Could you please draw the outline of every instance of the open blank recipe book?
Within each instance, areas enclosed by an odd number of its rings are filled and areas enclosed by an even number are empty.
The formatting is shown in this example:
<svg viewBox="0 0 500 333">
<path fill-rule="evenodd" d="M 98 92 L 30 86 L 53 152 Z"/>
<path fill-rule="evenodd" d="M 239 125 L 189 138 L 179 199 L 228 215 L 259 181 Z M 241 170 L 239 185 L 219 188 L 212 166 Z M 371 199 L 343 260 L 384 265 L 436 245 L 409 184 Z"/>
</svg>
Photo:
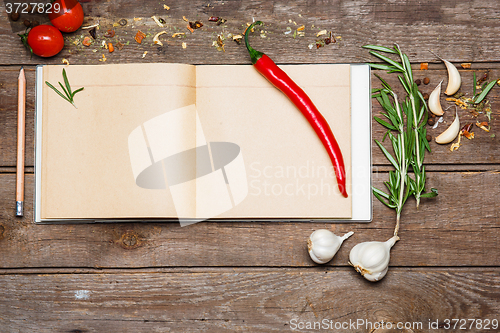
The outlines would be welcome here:
<svg viewBox="0 0 500 333">
<path fill-rule="evenodd" d="M 371 221 L 371 136 L 370 71 L 367 65 L 332 64 L 280 66 L 309 96 L 329 123 L 342 151 L 346 169 L 348 198 L 343 197 L 338 189 L 334 171 L 327 153 L 313 129 L 298 109 L 250 65 L 195 65 L 160 64 L 74 65 L 69 66 L 47 65 L 37 67 L 36 102 L 36 160 L 35 223 L 50 223 L 137 221 L 169 221 L 194 222 L 206 220 L 278 220 Z M 57 87 L 59 81 L 64 84 L 62 73 L 64 67 L 73 90 L 84 87 L 74 98 L 76 108 L 47 86 L 46 81 Z"/>
</svg>

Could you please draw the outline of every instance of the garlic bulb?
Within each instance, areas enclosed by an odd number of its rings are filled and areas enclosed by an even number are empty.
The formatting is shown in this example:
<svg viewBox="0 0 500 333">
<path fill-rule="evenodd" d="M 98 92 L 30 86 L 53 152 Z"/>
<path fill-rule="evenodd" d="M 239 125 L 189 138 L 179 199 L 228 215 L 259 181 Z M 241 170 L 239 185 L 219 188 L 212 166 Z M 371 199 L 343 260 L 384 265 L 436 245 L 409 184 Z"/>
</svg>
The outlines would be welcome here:
<svg viewBox="0 0 500 333">
<path fill-rule="evenodd" d="M 444 114 L 444 110 L 443 112 L 440 102 L 440 97 L 442 80 L 438 85 L 431 93 L 429 97 L 428 102 L 429 110 L 434 114 L 438 116 L 440 116 Z"/>
<path fill-rule="evenodd" d="M 455 119 L 451 125 L 445 131 L 435 138 L 436 143 L 441 144 L 446 144 L 451 142 L 455 139 L 458 134 L 460 130 L 460 123 L 458 115 L 458 113 L 456 110 L 456 115 Z"/>
<path fill-rule="evenodd" d="M 399 240 L 399 236 L 394 236 L 385 242 L 376 242 L 378 241 L 360 243 L 353 247 L 350 253 L 350 264 L 366 279 L 373 282 L 381 280 L 386 275 L 390 258 L 390 250 L 395 243 Z"/>
<path fill-rule="evenodd" d="M 323 264 L 328 262 L 332 259 L 339 249 L 344 240 L 350 237 L 354 232 L 350 232 L 341 237 L 336 235 L 330 231 L 325 229 L 320 229 L 313 232 L 310 236 L 307 242 L 309 255 L 313 261 L 319 264 Z"/>
</svg>

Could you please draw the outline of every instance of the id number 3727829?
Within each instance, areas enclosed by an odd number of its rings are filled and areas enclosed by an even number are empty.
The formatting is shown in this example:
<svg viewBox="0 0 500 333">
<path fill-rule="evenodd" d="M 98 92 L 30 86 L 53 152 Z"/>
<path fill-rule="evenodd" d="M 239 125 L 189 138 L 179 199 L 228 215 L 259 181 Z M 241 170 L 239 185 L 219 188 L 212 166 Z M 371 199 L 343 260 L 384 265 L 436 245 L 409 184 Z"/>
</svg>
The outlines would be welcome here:
<svg viewBox="0 0 500 333">
<path fill-rule="evenodd" d="M 6 14 L 16 13 L 21 14 L 36 14 L 36 13 L 40 14 L 59 13 L 61 10 L 61 6 L 59 3 L 43 2 L 17 2 L 5 1 Z"/>
</svg>

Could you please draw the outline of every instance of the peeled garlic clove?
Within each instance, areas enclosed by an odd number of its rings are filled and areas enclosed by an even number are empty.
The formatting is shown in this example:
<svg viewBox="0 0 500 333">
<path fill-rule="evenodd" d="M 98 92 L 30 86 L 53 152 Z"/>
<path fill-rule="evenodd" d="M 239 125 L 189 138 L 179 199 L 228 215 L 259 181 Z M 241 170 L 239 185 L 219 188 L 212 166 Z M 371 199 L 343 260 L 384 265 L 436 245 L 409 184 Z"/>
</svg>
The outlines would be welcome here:
<svg viewBox="0 0 500 333">
<path fill-rule="evenodd" d="M 307 242 L 309 255 L 313 261 L 319 264 L 323 264 L 328 262 L 332 259 L 339 249 L 344 240 L 350 237 L 354 232 L 350 232 L 341 237 L 336 235 L 330 231 L 325 229 L 320 229 L 313 232 L 310 236 Z"/>
<path fill-rule="evenodd" d="M 458 114 L 458 112 L 456 112 L 456 116 L 454 121 L 453 122 L 445 131 L 435 138 L 436 143 L 441 144 L 446 144 L 451 142 L 455 139 L 458 134 L 460 130 L 460 124 Z"/>
<path fill-rule="evenodd" d="M 447 95 L 454 95 L 459 89 L 461 85 L 461 78 L 460 74 L 458 70 L 453 64 L 446 60 L 442 59 L 441 59 L 445 64 L 447 68 L 448 74 L 448 84 L 445 93 Z"/>
<path fill-rule="evenodd" d="M 366 279 L 373 282 L 381 280 L 386 275 L 390 258 L 390 250 L 395 243 L 399 240 L 399 236 L 394 236 L 385 242 L 379 242 L 375 241 L 371 242 L 365 242 L 358 244 L 354 247 L 352 249 L 349 256 L 351 265 Z"/>
<path fill-rule="evenodd" d="M 429 97 L 428 102 L 429 110 L 434 114 L 438 116 L 440 116 L 444 114 L 444 110 L 443 112 L 440 102 L 440 97 L 442 80 L 438 85 L 431 93 Z"/>
</svg>

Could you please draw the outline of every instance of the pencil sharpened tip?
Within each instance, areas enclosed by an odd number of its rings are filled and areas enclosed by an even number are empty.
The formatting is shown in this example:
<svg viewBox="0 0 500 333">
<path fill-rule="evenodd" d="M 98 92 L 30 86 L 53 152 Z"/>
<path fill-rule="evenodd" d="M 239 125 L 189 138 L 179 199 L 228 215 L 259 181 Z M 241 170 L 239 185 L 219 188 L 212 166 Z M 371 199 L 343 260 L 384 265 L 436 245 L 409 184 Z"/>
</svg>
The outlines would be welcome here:
<svg viewBox="0 0 500 333">
<path fill-rule="evenodd" d="M 23 201 L 16 201 L 16 216 L 21 217 L 23 216 Z"/>
</svg>

